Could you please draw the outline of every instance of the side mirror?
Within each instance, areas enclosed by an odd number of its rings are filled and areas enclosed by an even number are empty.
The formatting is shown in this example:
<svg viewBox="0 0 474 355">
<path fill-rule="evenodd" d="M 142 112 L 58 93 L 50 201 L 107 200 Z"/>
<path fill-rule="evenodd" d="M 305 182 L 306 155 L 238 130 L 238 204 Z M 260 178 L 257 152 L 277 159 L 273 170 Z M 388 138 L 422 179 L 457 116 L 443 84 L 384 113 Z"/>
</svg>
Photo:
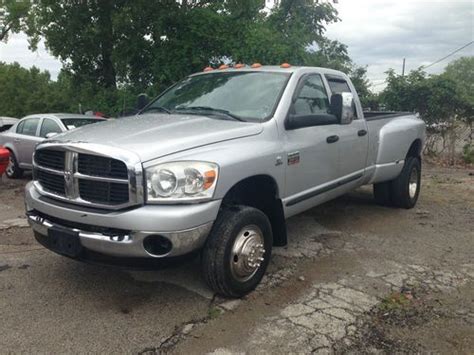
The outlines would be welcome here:
<svg viewBox="0 0 474 355">
<path fill-rule="evenodd" d="M 47 133 L 45 137 L 47 139 L 51 138 L 57 135 L 59 133 L 53 132 L 49 132 L 51 133 Z"/>
<path fill-rule="evenodd" d="M 290 130 L 308 127 L 325 125 L 338 124 L 338 119 L 335 115 L 327 114 L 299 115 L 289 114 L 285 122 L 285 129 Z"/>
<path fill-rule="evenodd" d="M 149 101 L 149 99 L 147 95 L 143 93 L 143 94 L 138 95 L 137 100 L 137 102 L 136 107 L 137 111 L 141 111 L 144 107 L 148 105 Z"/>
<path fill-rule="evenodd" d="M 355 111 L 354 106 L 354 102 L 352 93 L 343 93 L 339 94 L 334 94 L 331 96 L 330 111 L 333 114 L 338 118 L 340 124 L 350 124 L 355 117 L 354 112 Z"/>
</svg>

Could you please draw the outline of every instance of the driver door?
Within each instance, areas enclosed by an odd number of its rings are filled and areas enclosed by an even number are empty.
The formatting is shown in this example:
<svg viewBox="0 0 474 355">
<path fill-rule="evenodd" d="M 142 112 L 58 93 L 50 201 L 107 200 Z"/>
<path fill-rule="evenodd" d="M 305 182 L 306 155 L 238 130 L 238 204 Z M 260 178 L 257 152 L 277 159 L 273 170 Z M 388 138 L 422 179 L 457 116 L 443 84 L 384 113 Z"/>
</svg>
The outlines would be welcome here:
<svg viewBox="0 0 474 355">
<path fill-rule="evenodd" d="M 287 154 L 286 161 L 286 192 L 284 201 L 285 215 L 292 215 L 304 210 L 316 204 L 321 196 L 319 192 L 326 185 L 330 184 L 339 177 L 339 149 L 337 140 L 333 142 L 331 138 L 337 135 L 340 128 L 340 124 L 330 124 L 299 128 L 285 131 L 285 150 Z M 320 74 L 309 74 L 301 78 L 290 109 L 290 114 L 297 115 L 327 114 L 329 107 L 329 96 Z"/>
</svg>

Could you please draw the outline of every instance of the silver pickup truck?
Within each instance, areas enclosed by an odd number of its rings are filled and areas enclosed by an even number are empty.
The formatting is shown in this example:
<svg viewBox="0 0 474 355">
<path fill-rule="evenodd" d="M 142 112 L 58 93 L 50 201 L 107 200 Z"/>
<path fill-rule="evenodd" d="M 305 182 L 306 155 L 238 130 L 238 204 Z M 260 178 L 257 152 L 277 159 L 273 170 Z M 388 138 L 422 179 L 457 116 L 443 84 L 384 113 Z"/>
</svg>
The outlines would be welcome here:
<svg viewBox="0 0 474 355">
<path fill-rule="evenodd" d="M 353 85 L 345 74 L 325 68 L 253 65 L 206 71 L 189 76 L 171 87 L 135 116 L 84 127 L 79 130 L 61 134 L 40 144 L 35 151 L 33 163 L 34 179 L 26 186 L 26 206 L 28 218 L 38 242 L 60 254 L 81 260 L 127 265 L 153 260 L 172 259 L 200 251 L 203 275 L 209 286 L 217 293 L 232 297 L 242 296 L 256 287 L 265 273 L 273 246 L 284 246 L 287 242 L 285 219 L 364 185 L 373 184 L 376 202 L 387 206 L 413 208 L 420 192 L 421 153 L 425 132 L 425 124 L 411 113 L 364 113 Z"/>
</svg>

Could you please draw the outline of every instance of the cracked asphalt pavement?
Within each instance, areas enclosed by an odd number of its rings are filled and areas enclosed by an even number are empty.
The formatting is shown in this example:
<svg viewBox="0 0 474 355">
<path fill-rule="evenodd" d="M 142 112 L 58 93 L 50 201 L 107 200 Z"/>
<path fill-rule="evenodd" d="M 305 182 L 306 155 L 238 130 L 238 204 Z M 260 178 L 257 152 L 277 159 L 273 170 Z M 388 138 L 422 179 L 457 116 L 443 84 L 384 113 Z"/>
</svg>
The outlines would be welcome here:
<svg viewBox="0 0 474 355">
<path fill-rule="evenodd" d="M 0 350 L 7 353 L 37 352 L 46 353 L 122 352 L 151 354 L 164 352 L 229 354 L 240 353 L 316 353 L 405 352 L 474 353 L 474 179 L 469 171 L 429 167 L 424 172 L 420 201 L 414 210 L 402 210 L 380 207 L 374 203 L 370 188 L 364 188 L 287 220 L 290 244 L 284 248 L 276 248 L 266 276 L 257 290 L 240 300 L 223 299 L 212 294 L 202 282 L 198 260 L 191 260 L 179 266 L 155 271 L 127 271 L 76 262 L 49 252 L 36 243 L 23 217 L 23 186 L 28 179 L 14 181 L 3 179 L 0 184 Z"/>
</svg>

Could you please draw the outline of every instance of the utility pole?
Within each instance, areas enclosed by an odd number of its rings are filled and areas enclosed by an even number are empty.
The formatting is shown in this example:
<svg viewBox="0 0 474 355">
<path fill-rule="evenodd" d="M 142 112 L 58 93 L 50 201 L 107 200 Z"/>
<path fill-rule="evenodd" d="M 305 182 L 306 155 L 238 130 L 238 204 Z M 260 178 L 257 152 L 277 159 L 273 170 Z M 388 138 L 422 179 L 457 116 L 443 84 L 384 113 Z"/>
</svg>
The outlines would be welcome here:
<svg viewBox="0 0 474 355">
<path fill-rule="evenodd" d="M 403 58 L 403 62 L 402 73 L 402 77 L 404 77 L 405 73 L 405 64 L 406 60 L 407 59 Z"/>
</svg>

